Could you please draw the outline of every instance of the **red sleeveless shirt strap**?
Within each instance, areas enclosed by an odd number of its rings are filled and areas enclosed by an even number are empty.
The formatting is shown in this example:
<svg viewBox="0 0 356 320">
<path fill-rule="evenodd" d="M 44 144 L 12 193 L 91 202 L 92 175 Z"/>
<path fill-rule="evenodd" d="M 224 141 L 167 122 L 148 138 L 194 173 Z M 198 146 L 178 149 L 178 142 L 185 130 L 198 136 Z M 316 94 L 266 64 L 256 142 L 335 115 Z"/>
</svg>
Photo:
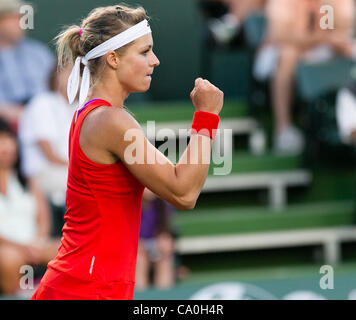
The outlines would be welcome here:
<svg viewBox="0 0 356 320">
<path fill-rule="evenodd" d="M 73 117 L 72 122 L 70 129 L 69 140 L 69 156 L 70 158 L 72 152 L 73 146 L 75 140 L 74 137 L 76 129 L 78 133 L 78 127 L 80 128 L 83 121 L 86 115 L 91 111 L 97 107 L 102 106 L 107 106 L 111 107 L 112 105 L 108 102 L 106 100 L 100 99 L 96 99 L 89 102 L 75 112 Z M 78 124 L 79 121 L 79 126 Z"/>
<path fill-rule="evenodd" d="M 81 108 L 76 111 L 75 116 L 75 122 L 78 122 L 78 119 L 81 117 L 83 120 L 87 114 L 91 111 L 97 107 L 102 106 L 107 106 L 111 107 L 112 105 L 108 102 L 106 100 L 100 99 L 96 99 L 91 101 L 86 104 Z"/>
</svg>

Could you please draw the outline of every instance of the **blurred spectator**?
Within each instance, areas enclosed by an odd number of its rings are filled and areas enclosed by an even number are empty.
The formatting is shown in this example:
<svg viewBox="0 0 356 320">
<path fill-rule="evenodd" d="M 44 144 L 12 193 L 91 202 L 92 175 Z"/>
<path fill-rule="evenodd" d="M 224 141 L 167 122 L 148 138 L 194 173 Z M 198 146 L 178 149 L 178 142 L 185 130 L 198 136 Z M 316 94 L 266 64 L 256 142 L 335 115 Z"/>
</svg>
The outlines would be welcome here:
<svg viewBox="0 0 356 320">
<path fill-rule="evenodd" d="M 239 32 L 244 22 L 248 15 L 255 11 L 263 9 L 267 0 L 221 0 L 217 1 L 211 0 L 204 0 L 204 2 L 213 3 L 211 2 L 219 3 L 223 4 L 226 8 L 227 12 L 219 17 L 215 17 L 211 18 L 208 24 L 210 30 L 216 42 L 223 44 L 227 43 L 233 39 Z"/>
<path fill-rule="evenodd" d="M 336 106 L 336 111 L 337 121 L 339 129 L 339 134 L 342 141 L 346 144 L 356 145 L 356 81 L 347 86 L 339 90 L 337 97 Z"/>
<path fill-rule="evenodd" d="M 304 147 L 304 138 L 300 130 L 293 126 L 291 118 L 291 108 L 293 92 L 293 84 L 295 72 L 298 62 L 302 59 L 309 63 L 317 63 L 330 59 L 337 53 L 351 58 L 355 58 L 353 34 L 355 9 L 353 0 L 269 0 L 266 10 L 268 23 L 268 35 L 265 43 L 258 54 L 254 70 L 254 74 L 257 79 L 263 80 L 273 73 L 272 90 L 272 100 L 275 122 L 275 128 L 274 149 L 280 153 L 300 153 Z M 320 25 L 320 21 L 325 13 L 320 13 L 321 5 L 331 5 L 334 10 L 334 30 L 323 30 Z"/>
<path fill-rule="evenodd" d="M 21 144 L 21 153 L 23 157 L 22 170 L 26 177 L 36 178 L 41 188 L 52 204 L 56 206 L 65 206 L 65 201 L 67 181 L 68 159 L 68 146 L 70 125 L 75 111 L 74 107 L 68 104 L 67 95 L 67 81 L 71 71 L 71 66 L 61 69 L 54 68 L 50 80 L 50 91 L 35 96 L 26 107 L 24 112 L 19 121 L 19 136 Z"/>
<path fill-rule="evenodd" d="M 54 63 L 54 60 L 48 48 L 37 41 L 25 38 L 25 32 L 20 25 L 21 16 L 19 10 L 23 3 L 19 0 L 0 0 L 0 116 L 4 118 L 16 127 L 17 122 L 23 110 L 24 105 L 29 101 L 32 96 L 47 89 L 48 77 Z"/>
<path fill-rule="evenodd" d="M 138 290 L 146 290 L 150 284 L 150 276 L 151 266 L 153 266 L 154 275 L 153 279 L 153 283 L 155 287 L 163 289 L 173 287 L 175 280 L 174 249 L 174 241 L 170 224 L 170 218 L 172 208 L 166 203 L 146 188 L 143 195 L 140 237 L 136 273 L 136 281 L 135 288 Z"/>
<path fill-rule="evenodd" d="M 34 265 L 47 264 L 49 260 L 55 256 L 59 245 L 59 240 L 49 238 L 50 222 L 48 208 L 47 204 L 38 187 L 32 179 L 26 181 L 19 172 L 18 163 L 18 147 L 15 134 L 10 127 L 4 120 L 0 119 L 0 290 L 2 294 L 9 295 L 14 295 L 19 288 L 20 267 L 27 264 Z"/>
</svg>

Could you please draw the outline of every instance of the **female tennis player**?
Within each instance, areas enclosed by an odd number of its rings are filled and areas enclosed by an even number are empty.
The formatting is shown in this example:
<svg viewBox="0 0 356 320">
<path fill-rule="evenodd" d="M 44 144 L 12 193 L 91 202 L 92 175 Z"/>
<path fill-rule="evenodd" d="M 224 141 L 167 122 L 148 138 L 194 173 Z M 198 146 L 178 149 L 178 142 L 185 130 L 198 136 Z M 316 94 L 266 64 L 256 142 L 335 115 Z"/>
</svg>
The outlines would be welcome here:
<svg viewBox="0 0 356 320">
<path fill-rule="evenodd" d="M 223 103 L 223 93 L 207 81 L 200 78 L 195 81 L 195 86 L 190 95 L 196 110 L 193 118 L 191 139 L 177 166 L 173 164 L 147 140 L 141 127 L 124 107 L 124 101 L 131 92 L 143 92 L 149 89 L 154 68 L 160 64 L 153 51 L 153 41 L 145 10 L 141 7 L 135 8 L 119 5 L 94 9 L 81 25 L 69 27 L 57 37 L 59 62 L 60 67 L 70 60 L 75 62 L 68 84 L 68 96 L 70 103 L 75 99 L 80 85 L 79 108 L 74 116 L 70 132 L 69 168 L 66 201 L 67 209 L 61 242 L 57 255 L 48 265 L 46 273 L 32 299 L 133 299 L 142 196 L 145 186 L 163 199 L 180 209 L 193 209 L 206 178 L 209 166 L 202 160 L 210 157 L 212 141 L 216 132 Z M 135 133 L 133 142 L 125 136 L 127 132 Z M 134 140 L 136 148 L 129 153 Z M 136 159 L 141 157 L 142 161 L 132 161 L 132 155 Z M 199 163 L 194 163 L 189 159 L 197 159 Z"/>
</svg>

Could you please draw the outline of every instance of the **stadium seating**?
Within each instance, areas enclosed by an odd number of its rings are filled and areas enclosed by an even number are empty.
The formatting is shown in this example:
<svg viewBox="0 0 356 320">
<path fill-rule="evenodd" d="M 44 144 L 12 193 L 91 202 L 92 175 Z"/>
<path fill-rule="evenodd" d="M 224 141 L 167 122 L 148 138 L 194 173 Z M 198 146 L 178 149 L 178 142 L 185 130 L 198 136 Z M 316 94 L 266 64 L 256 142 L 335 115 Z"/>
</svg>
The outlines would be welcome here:
<svg viewBox="0 0 356 320">
<path fill-rule="evenodd" d="M 356 63 L 352 60 L 340 58 L 335 58 L 334 60 L 323 63 L 312 64 L 303 62 L 298 65 L 297 72 L 297 83 L 298 93 L 301 99 L 305 101 L 310 102 L 317 100 L 322 95 L 328 92 L 335 91 L 352 80 L 356 78 Z"/>
<path fill-rule="evenodd" d="M 323 182 L 323 175 L 316 172 L 316 181 L 311 170 L 305 167 L 303 156 L 280 156 L 270 153 L 255 156 L 248 150 L 235 150 L 232 155 L 232 172 L 227 176 L 213 176 L 214 164 L 209 171 L 209 175 L 202 191 L 203 200 L 197 204 L 197 208 L 191 212 L 177 214 L 176 224 L 181 233 L 177 245 L 178 251 L 184 255 L 230 251 L 266 249 L 305 246 L 322 246 L 324 251 L 324 260 L 329 263 L 339 263 L 341 258 L 341 243 L 355 240 L 352 226 L 354 217 L 354 203 L 347 197 L 333 199 L 323 196 L 323 192 L 330 192 L 331 186 Z M 181 128 L 189 129 L 192 113 L 190 102 L 162 103 L 143 106 L 138 105 L 131 108 L 135 116 L 144 126 L 147 121 L 156 120 L 156 130 L 163 128 L 170 128 L 176 131 Z M 242 101 L 227 99 L 222 114 L 221 128 L 236 127 L 233 131 L 234 136 L 249 135 L 258 127 L 257 121 L 249 115 L 246 104 Z M 263 204 L 256 207 L 252 200 L 249 206 L 232 203 L 231 197 L 240 192 L 248 191 L 259 193 L 268 191 Z M 302 201 L 289 204 L 287 194 L 296 188 L 303 188 Z M 214 200 L 204 205 L 209 194 L 214 195 Z M 246 130 L 241 130 L 243 122 Z"/>
<path fill-rule="evenodd" d="M 232 174 L 227 176 L 212 176 L 214 167 L 210 168 L 209 175 L 195 210 L 191 212 L 179 212 L 174 221 L 179 230 L 177 249 L 182 255 L 231 251 L 297 247 L 302 246 L 324 246 L 324 261 L 333 264 L 341 261 L 341 243 L 355 240 L 353 225 L 355 221 L 354 204 L 355 184 L 348 168 L 336 166 L 324 170 L 323 165 L 328 159 L 319 160 L 315 169 L 309 167 L 302 156 L 285 157 L 267 153 L 258 156 L 251 153 L 249 146 L 236 144 L 232 157 Z M 155 49 L 162 63 L 155 73 L 150 92 L 143 95 L 132 95 L 127 102 L 128 108 L 145 129 L 148 121 L 155 121 L 156 134 L 163 128 L 170 128 L 176 133 L 181 129 L 189 129 L 194 109 L 188 99 L 195 78 L 203 74 L 226 93 L 220 128 L 232 128 L 233 140 L 245 139 L 254 133 L 264 119 L 251 112 L 251 101 L 256 102 L 261 95 L 265 95 L 260 112 L 268 115 L 267 86 L 254 88 L 251 82 L 251 65 L 254 54 L 263 39 L 266 21 L 263 15 L 258 13 L 248 18 L 243 29 L 247 48 L 230 50 L 218 49 L 207 55 L 204 50 L 210 49 L 200 43 L 204 35 L 203 24 L 195 1 L 155 1 L 141 0 L 141 4 L 150 9 L 151 25 L 154 32 Z M 326 134 L 334 136 L 336 128 L 326 124 L 320 114 L 311 111 L 327 96 L 330 108 L 334 107 L 332 97 L 338 88 L 355 76 L 356 70 L 353 62 L 336 58 L 331 64 L 310 65 L 300 64 L 297 71 L 298 102 L 307 109 L 305 114 L 316 121 L 308 123 L 313 134 L 317 132 L 316 128 L 320 125 Z M 60 3 L 43 0 L 34 0 L 35 5 L 42 10 L 36 17 L 36 27 L 29 35 L 49 43 L 58 31 L 58 26 L 71 23 L 97 5 L 98 1 L 71 0 L 71 10 L 65 13 L 62 9 L 70 1 L 64 0 Z M 153 141 L 158 138 L 155 134 L 148 137 Z M 113 4 L 106 0 L 101 5 Z M 262 123 L 266 128 L 272 124 Z M 309 135 L 310 139 L 314 139 L 315 135 Z M 51 12 L 59 12 L 55 16 Z"/>
</svg>

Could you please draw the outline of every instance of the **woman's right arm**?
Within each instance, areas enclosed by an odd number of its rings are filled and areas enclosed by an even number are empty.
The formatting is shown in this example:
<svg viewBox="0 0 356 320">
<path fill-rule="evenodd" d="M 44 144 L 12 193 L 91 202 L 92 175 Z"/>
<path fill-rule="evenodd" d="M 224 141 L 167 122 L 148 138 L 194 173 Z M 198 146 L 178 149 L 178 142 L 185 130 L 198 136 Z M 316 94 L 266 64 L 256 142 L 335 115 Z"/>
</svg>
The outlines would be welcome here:
<svg viewBox="0 0 356 320">
<path fill-rule="evenodd" d="M 192 134 L 188 145 L 177 165 L 172 164 L 164 155 L 149 142 L 140 126 L 133 117 L 128 114 L 125 110 L 117 108 L 111 108 L 111 112 L 106 112 L 106 122 L 105 138 L 100 141 L 105 141 L 107 149 L 123 161 L 132 174 L 144 185 L 161 198 L 180 209 L 193 209 L 207 177 L 210 161 L 212 141 L 210 137 L 198 134 Z M 221 111 L 223 103 L 223 92 L 206 80 L 200 78 L 195 81 L 195 87 L 191 93 L 191 98 L 197 111 L 202 111 L 217 114 Z M 133 156 L 137 159 L 141 159 L 140 163 L 131 160 Z M 135 136 L 133 140 L 127 139 L 127 135 Z"/>
</svg>

